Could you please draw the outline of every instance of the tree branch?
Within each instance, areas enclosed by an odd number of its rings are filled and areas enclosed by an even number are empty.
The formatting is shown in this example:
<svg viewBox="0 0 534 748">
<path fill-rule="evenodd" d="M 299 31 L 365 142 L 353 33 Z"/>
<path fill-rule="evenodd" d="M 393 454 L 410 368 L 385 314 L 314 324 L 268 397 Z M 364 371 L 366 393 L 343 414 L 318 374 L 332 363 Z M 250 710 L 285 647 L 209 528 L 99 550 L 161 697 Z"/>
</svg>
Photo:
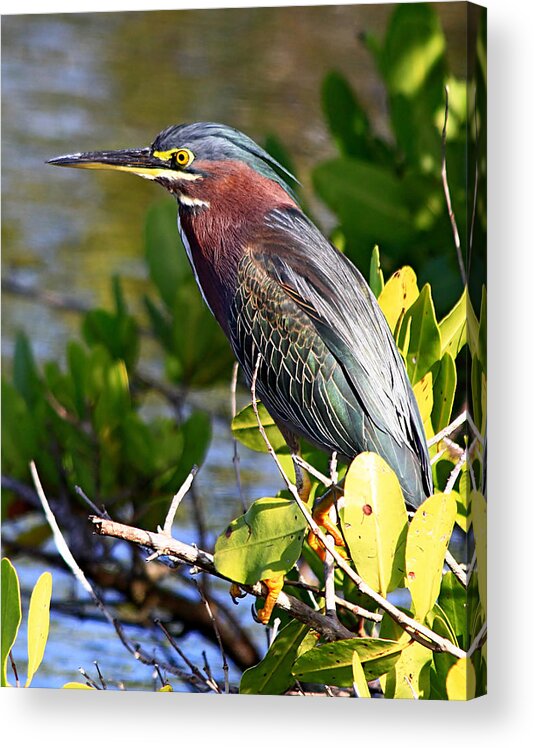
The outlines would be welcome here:
<svg viewBox="0 0 534 748">
<path fill-rule="evenodd" d="M 93 523 L 95 531 L 100 535 L 118 538 L 144 547 L 160 556 L 166 556 L 173 560 L 187 565 L 232 583 L 235 581 L 219 573 L 215 567 L 212 555 L 203 550 L 170 537 L 162 533 L 156 533 L 108 520 L 92 515 L 89 520 Z M 293 596 L 281 592 L 276 605 L 293 617 L 316 631 L 328 641 L 334 641 L 340 639 L 351 638 L 355 635 L 337 621 L 330 620 Z M 257 597 L 265 598 L 268 592 L 263 583 L 259 582 L 254 585 L 238 584 L 242 590 Z"/>
</svg>

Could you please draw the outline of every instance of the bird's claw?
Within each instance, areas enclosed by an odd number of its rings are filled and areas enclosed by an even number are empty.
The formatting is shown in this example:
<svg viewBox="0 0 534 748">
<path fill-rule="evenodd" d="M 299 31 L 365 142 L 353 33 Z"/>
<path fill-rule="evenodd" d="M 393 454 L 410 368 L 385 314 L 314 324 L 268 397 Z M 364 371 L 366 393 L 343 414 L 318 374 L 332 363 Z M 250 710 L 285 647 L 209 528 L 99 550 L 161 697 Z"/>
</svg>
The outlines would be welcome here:
<svg viewBox="0 0 534 748">
<path fill-rule="evenodd" d="M 232 583 L 230 587 L 229 593 L 232 599 L 232 602 L 236 605 L 238 605 L 238 600 L 246 597 L 247 593 L 243 591 L 237 583 Z"/>
</svg>

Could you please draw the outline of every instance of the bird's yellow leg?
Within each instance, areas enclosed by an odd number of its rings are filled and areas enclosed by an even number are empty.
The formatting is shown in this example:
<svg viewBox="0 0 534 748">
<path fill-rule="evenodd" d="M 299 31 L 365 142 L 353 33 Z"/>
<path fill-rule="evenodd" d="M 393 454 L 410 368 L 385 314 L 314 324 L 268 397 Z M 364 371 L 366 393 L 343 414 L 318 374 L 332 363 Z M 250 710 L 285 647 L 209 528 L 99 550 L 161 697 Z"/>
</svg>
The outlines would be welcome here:
<svg viewBox="0 0 534 748">
<path fill-rule="evenodd" d="M 262 580 L 263 584 L 267 587 L 268 591 L 263 608 L 257 613 L 258 620 L 265 625 L 269 622 L 273 609 L 284 584 L 284 574 L 282 573 L 273 577 Z"/>
<path fill-rule="evenodd" d="M 327 533 L 333 538 L 336 546 L 344 546 L 344 540 L 339 530 L 331 518 L 330 511 L 334 504 L 334 491 L 330 489 L 316 504 L 313 510 L 312 516 L 318 526 L 324 528 Z M 323 561 L 326 553 L 324 546 L 311 530 L 308 535 L 308 544 L 319 556 Z M 341 555 L 346 555 L 344 551 Z"/>
</svg>

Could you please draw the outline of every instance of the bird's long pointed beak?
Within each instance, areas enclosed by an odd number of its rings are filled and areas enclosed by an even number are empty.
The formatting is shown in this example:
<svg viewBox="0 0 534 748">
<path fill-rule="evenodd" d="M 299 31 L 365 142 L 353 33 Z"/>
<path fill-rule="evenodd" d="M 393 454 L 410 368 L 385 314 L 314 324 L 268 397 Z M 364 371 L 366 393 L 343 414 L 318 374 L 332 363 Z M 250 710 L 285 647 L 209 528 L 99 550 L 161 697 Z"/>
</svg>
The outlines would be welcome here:
<svg viewBox="0 0 534 748">
<path fill-rule="evenodd" d="M 152 155 L 150 148 L 130 149 L 110 151 L 88 152 L 65 155 L 50 159 L 47 163 L 58 166 L 90 169 L 111 170 L 129 172 L 151 180 L 169 173 L 170 164 L 157 158 Z"/>
</svg>

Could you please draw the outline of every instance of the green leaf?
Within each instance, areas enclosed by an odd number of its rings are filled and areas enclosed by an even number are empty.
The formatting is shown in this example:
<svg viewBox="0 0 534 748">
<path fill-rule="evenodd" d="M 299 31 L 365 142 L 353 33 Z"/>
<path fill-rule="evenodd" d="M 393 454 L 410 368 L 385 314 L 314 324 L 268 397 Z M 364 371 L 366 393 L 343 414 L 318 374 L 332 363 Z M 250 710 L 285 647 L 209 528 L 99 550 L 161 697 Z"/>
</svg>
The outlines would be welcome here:
<svg viewBox="0 0 534 748">
<path fill-rule="evenodd" d="M 478 357 L 478 348 L 480 333 L 480 324 L 474 311 L 469 293 L 467 291 L 466 296 L 466 339 L 472 358 Z"/>
<path fill-rule="evenodd" d="M 85 315 L 82 325 L 82 335 L 89 346 L 102 345 L 109 352 L 113 359 L 123 360 L 129 368 L 133 367 L 138 357 L 140 344 L 137 323 L 133 316 L 127 313 L 119 279 L 115 276 L 112 281 L 112 289 L 115 300 L 116 309 L 114 313 L 103 309 L 95 309 L 90 311 Z"/>
<path fill-rule="evenodd" d="M 438 602 L 440 607 L 446 616 L 457 640 L 459 645 L 465 648 L 467 639 L 468 612 L 467 607 L 467 591 L 451 571 L 450 571 L 443 575 Z"/>
<path fill-rule="evenodd" d="M 26 474 L 29 461 L 36 458 L 40 436 L 39 425 L 35 420 L 35 411 L 31 410 L 23 397 L 15 387 L 2 378 L 2 406 L 1 410 L 2 422 L 2 458 L 5 471 L 17 475 Z"/>
<path fill-rule="evenodd" d="M 50 605 L 52 589 L 52 575 L 48 572 L 44 572 L 37 581 L 33 589 L 30 601 L 28 619 L 28 664 L 27 679 L 25 687 L 29 687 L 35 673 L 41 664 L 48 637 L 50 618 Z"/>
<path fill-rule="evenodd" d="M 204 461 L 211 439 L 211 419 L 207 413 L 200 411 L 193 411 L 191 415 L 181 426 L 181 434 L 183 445 L 179 461 L 175 468 L 161 485 L 160 490 L 167 492 L 175 492 L 177 486 L 181 485 L 187 476 L 193 465 L 201 466 Z M 176 434 L 171 434 L 169 445 L 172 451 L 172 445 L 176 438 Z M 171 450 L 167 456 L 168 464 L 173 460 L 173 455 Z M 174 462 L 175 464 L 177 457 L 175 449 Z"/>
<path fill-rule="evenodd" d="M 443 637 L 450 640 L 454 645 L 458 646 L 458 639 L 455 631 L 452 626 L 452 624 L 444 610 L 441 607 L 438 602 L 436 602 L 431 612 L 427 615 L 426 622 L 431 627 L 434 632 Z"/>
<path fill-rule="evenodd" d="M 371 698 L 368 685 L 361 661 L 357 652 L 354 650 L 352 660 L 353 684 L 356 693 L 359 698 Z"/>
<path fill-rule="evenodd" d="M 23 398 L 29 408 L 33 408 L 39 398 L 41 391 L 41 384 L 37 368 L 32 351 L 31 346 L 25 334 L 19 333 L 16 338 L 13 362 L 13 382 L 15 387 Z"/>
<path fill-rule="evenodd" d="M 428 5 L 423 2 L 397 6 L 391 16 L 380 57 L 380 66 L 384 76 L 388 92 L 392 124 L 398 145 L 408 162 L 423 171 L 436 173 L 439 168 L 440 154 L 440 134 L 436 122 L 436 116 L 443 103 L 446 68 L 445 51 L 445 39 L 436 12 Z"/>
<path fill-rule="evenodd" d="M 394 666 L 406 644 L 384 639 L 370 638 L 355 638 L 338 641 L 317 646 L 300 656 L 296 661 L 293 668 L 293 674 L 299 681 L 346 687 L 351 687 L 354 681 L 353 664 L 353 655 L 356 651 L 363 668 L 365 680 L 370 681 L 389 671 Z"/>
<path fill-rule="evenodd" d="M 456 501 L 450 494 L 436 493 L 424 501 L 417 510 L 409 526 L 406 544 L 406 581 L 412 597 L 412 604 L 416 619 L 423 620 L 438 598 L 441 582 L 445 555 L 456 517 Z"/>
<path fill-rule="evenodd" d="M 357 100 L 346 78 L 336 71 L 332 71 L 326 75 L 322 87 L 322 105 L 328 126 L 336 144 L 342 155 L 361 157 L 367 157 L 369 150 L 369 122 L 365 112 Z"/>
<path fill-rule="evenodd" d="M 465 288 L 460 298 L 451 311 L 443 318 L 439 324 L 441 339 L 441 350 L 442 354 L 449 353 L 454 360 L 466 342 L 467 320 L 467 303 L 466 305 L 467 294 Z"/>
<path fill-rule="evenodd" d="M 414 231 L 411 213 L 407 202 L 406 191 L 401 179 L 397 177 L 386 168 L 353 158 L 344 158 L 320 164 L 313 172 L 313 181 L 316 191 L 328 206 L 338 217 L 348 237 L 354 242 L 358 240 L 374 245 L 377 241 L 395 246 L 406 243 L 413 237 Z"/>
<path fill-rule="evenodd" d="M 22 616 L 20 593 L 20 587 L 17 573 L 9 558 L 3 557 L 1 563 L 1 686 L 7 686 L 7 663 L 9 654 L 16 639 Z"/>
<path fill-rule="evenodd" d="M 382 269 L 380 263 L 379 245 L 375 245 L 372 251 L 370 265 L 369 284 L 376 298 L 378 299 L 384 287 L 384 279 Z"/>
<path fill-rule="evenodd" d="M 441 357 L 441 345 L 440 332 L 437 323 L 429 284 L 425 284 L 417 299 L 407 311 L 402 323 L 398 343 L 400 348 L 406 351 L 406 364 L 409 377 L 412 384 L 419 381 Z"/>
<path fill-rule="evenodd" d="M 385 698 L 400 699 L 428 699 L 430 694 L 430 667 L 432 660 L 432 651 L 411 639 L 407 633 L 395 622 L 388 616 L 384 616 L 380 625 L 380 637 L 393 640 L 406 645 L 392 670 L 380 678 Z"/>
<path fill-rule="evenodd" d="M 117 426 L 131 409 L 128 375 L 124 362 L 120 360 L 104 369 L 103 388 L 95 408 L 94 415 L 95 426 L 99 432 L 110 430 Z"/>
<path fill-rule="evenodd" d="M 345 535 L 349 546 L 352 558 L 360 575 L 372 588 L 384 596 L 399 585 L 404 576 L 404 556 L 408 519 L 403 494 L 396 474 L 378 454 L 367 452 L 357 456 L 350 466 L 345 481 L 345 504 L 342 515 Z"/>
<path fill-rule="evenodd" d="M 472 417 L 480 433 L 485 434 L 486 418 L 486 378 L 481 365 L 480 361 L 476 355 L 472 357 L 471 368 L 471 386 L 472 408 Z"/>
<path fill-rule="evenodd" d="M 378 302 L 381 309 L 395 338 L 397 338 L 402 322 L 406 313 L 418 297 L 419 293 L 416 275 L 411 267 L 405 266 L 395 272 L 388 280 L 378 298 Z"/>
<path fill-rule="evenodd" d="M 258 427 L 258 421 L 251 402 L 237 413 L 233 419 L 231 427 L 233 434 L 237 440 L 252 450 L 263 452 L 267 452 L 267 447 Z M 258 412 L 260 419 L 270 443 L 275 451 L 288 447 L 285 440 L 270 414 L 262 403 L 258 401 Z"/>
<path fill-rule="evenodd" d="M 72 383 L 74 403 L 77 415 L 80 419 L 84 419 L 86 415 L 86 407 L 85 403 L 87 372 L 88 367 L 87 358 L 87 353 L 77 341 L 68 341 L 66 351 L 69 370 Z"/>
<path fill-rule="evenodd" d="M 447 426 L 450 421 L 456 388 L 457 380 L 456 368 L 454 360 L 450 354 L 446 352 L 443 356 L 440 361 L 436 362 L 432 368 L 433 382 L 433 406 L 431 415 L 434 432 L 437 433 Z"/>
<path fill-rule="evenodd" d="M 477 560 L 478 587 L 480 600 L 483 610 L 487 616 L 487 509 L 486 500 L 480 491 L 473 491 L 471 494 L 471 507 L 473 528 Z"/>
<path fill-rule="evenodd" d="M 478 356 L 480 360 L 483 372 L 487 374 L 487 309 L 486 288 L 483 284 L 482 291 L 478 340 Z"/>
<path fill-rule="evenodd" d="M 449 700 L 469 700 L 475 698 L 476 686 L 476 673 L 470 658 L 461 658 L 456 661 L 447 674 L 446 685 L 447 695 Z"/>
<path fill-rule="evenodd" d="M 252 694 L 273 695 L 282 694 L 294 684 L 295 679 L 291 671 L 298 650 L 308 631 L 308 627 L 294 620 L 280 630 L 264 658 L 261 662 L 245 671 L 241 679 L 239 690 L 240 694 Z"/>
<path fill-rule="evenodd" d="M 178 375 L 172 379 L 187 387 L 205 387 L 222 380 L 228 382 L 233 361 L 232 351 L 221 329 L 204 302 L 192 277 L 188 282 L 184 282 L 177 290 L 172 310 L 170 352 L 178 363 L 175 373 L 171 368 L 169 373 Z"/>
<path fill-rule="evenodd" d="M 232 521 L 226 530 L 217 540 L 215 547 L 214 563 L 220 573 L 237 582 L 251 584 L 289 570 L 300 556 L 306 526 L 306 520 L 292 499 L 266 497 L 255 501 L 245 514 Z"/>
<path fill-rule="evenodd" d="M 434 66 L 441 61 L 445 52 L 445 39 L 437 16 L 433 8 L 423 2 L 402 6 L 396 6 L 389 23 L 381 56 L 381 65 L 390 93 L 403 95 L 409 98 L 415 96 L 422 91 Z"/>
</svg>

